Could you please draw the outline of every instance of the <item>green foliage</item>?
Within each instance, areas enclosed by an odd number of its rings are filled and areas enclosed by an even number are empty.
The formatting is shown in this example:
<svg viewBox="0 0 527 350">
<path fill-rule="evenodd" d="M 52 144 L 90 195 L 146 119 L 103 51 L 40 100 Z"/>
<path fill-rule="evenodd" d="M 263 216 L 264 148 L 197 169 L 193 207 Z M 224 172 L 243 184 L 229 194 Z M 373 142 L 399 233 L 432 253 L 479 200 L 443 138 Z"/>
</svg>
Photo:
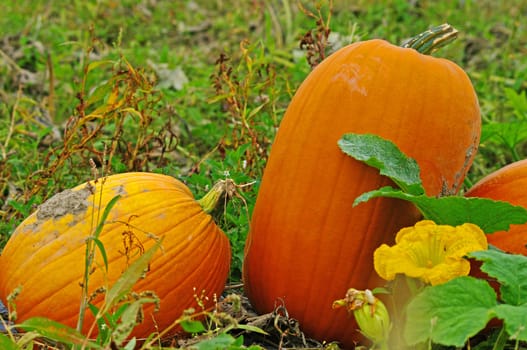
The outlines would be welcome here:
<svg viewBox="0 0 527 350">
<path fill-rule="evenodd" d="M 388 186 L 362 194 L 355 200 L 354 206 L 376 197 L 386 197 L 402 199 L 413 203 L 421 212 L 425 219 L 429 219 L 439 224 L 446 224 L 454 226 L 469 222 L 477 225 L 486 233 L 490 233 L 503 230 L 508 230 L 510 224 L 522 224 L 527 222 L 527 210 L 520 206 L 515 206 L 506 202 L 474 197 L 470 198 L 458 196 L 434 197 L 426 195 L 419 176 L 420 172 L 418 165 L 412 158 L 406 156 L 394 143 L 374 135 L 364 134 L 345 134 L 338 143 L 340 148 L 350 156 L 380 170 L 381 174 L 389 178 L 401 188 L 398 189 Z"/>
<path fill-rule="evenodd" d="M 244 325 L 231 325 L 217 331 L 207 330 L 202 322 L 188 319 L 183 319 L 180 324 L 185 331 L 195 335 L 199 335 L 202 339 L 189 346 L 186 346 L 186 348 L 198 350 L 213 350 L 228 349 L 232 350 L 241 349 L 247 349 L 254 350 L 263 349 L 262 347 L 254 345 L 248 347 L 244 345 L 244 339 L 242 335 L 235 337 L 227 332 L 233 329 L 236 329 L 260 333 L 261 334 L 267 334 L 258 328 Z"/>
<path fill-rule="evenodd" d="M 185 332 L 193 334 L 205 332 L 207 330 L 206 329 L 200 321 L 190 320 L 184 319 L 181 323 L 182 328 Z"/>
<path fill-rule="evenodd" d="M 10 338 L 6 335 L 2 334 L 0 334 L 0 346 L 2 349 L 9 350 L 19 350 L 20 348 L 15 341 Z"/>
<path fill-rule="evenodd" d="M 454 226 L 469 222 L 477 225 L 486 233 L 508 230 L 511 224 L 524 224 L 527 220 L 527 210 L 521 206 L 515 206 L 507 202 L 491 200 L 486 198 L 449 196 L 443 197 L 433 197 L 425 195 L 413 195 L 388 186 L 364 194 L 358 197 L 354 203 L 358 204 L 376 197 L 386 197 L 402 199 L 413 203 L 421 212 L 426 219 L 430 219 L 438 224 L 445 224 Z"/>
<path fill-rule="evenodd" d="M 85 311 L 87 307 L 89 288 L 89 276 L 95 260 L 95 255 L 98 251 L 103 259 L 106 273 L 108 270 L 108 261 L 106 251 L 103 244 L 99 239 L 100 234 L 106 222 L 107 218 L 113 207 L 121 197 L 119 196 L 114 196 L 109 202 L 102 213 L 95 208 L 96 202 L 93 203 L 94 207 L 91 230 L 92 234 L 87 238 L 86 243 L 85 255 L 84 264 L 85 262 L 82 286 L 82 295 L 80 305 L 79 315 L 77 325 L 77 330 L 80 332 L 83 326 Z M 102 200 L 102 186 L 99 195 Z"/>
<path fill-rule="evenodd" d="M 494 343 L 494 349 L 502 349 L 508 337 L 517 341 L 527 341 L 527 332 L 525 326 L 527 319 L 527 257 L 520 255 L 512 255 L 493 250 L 470 252 L 469 256 L 483 262 L 481 270 L 500 284 L 500 300 L 488 281 L 468 276 L 457 277 L 443 284 L 425 287 L 411 298 L 405 310 L 406 320 L 404 327 L 404 337 L 409 347 L 427 343 L 429 348 L 434 344 L 460 347 L 485 328 L 488 322 L 496 317 L 504 321 L 503 335 Z M 394 143 L 374 135 L 347 134 L 337 143 L 346 154 L 377 169 L 401 188 L 395 188 L 388 186 L 365 193 L 354 200 L 356 205 L 376 197 L 389 197 L 410 201 L 420 210 L 424 217 L 437 223 L 455 226 L 468 222 L 476 224 L 486 233 L 504 230 L 508 230 L 510 224 L 524 224 L 527 220 L 527 210 L 520 206 L 514 206 L 506 202 L 494 201 L 482 198 L 467 198 L 459 196 L 431 197 L 424 194 L 424 189 L 419 178 L 419 168 L 416 162 L 402 153 Z"/>
<path fill-rule="evenodd" d="M 468 276 L 456 278 L 442 285 L 425 287 L 409 304 L 407 310 L 407 322 L 405 330 L 405 337 L 409 345 L 415 345 L 429 340 L 439 344 L 457 346 L 461 346 L 466 343 L 468 339 L 484 329 L 488 322 L 495 317 L 504 321 L 504 329 L 508 337 L 517 341 L 527 341 L 527 331 L 525 327 L 527 320 L 527 308 L 525 302 L 527 298 L 526 272 L 527 257 L 520 255 L 512 255 L 494 250 L 471 252 L 470 256 L 482 262 L 481 270 L 499 282 L 500 296 L 498 300 L 496 293 L 487 281 Z M 502 349 L 501 346 L 494 349 Z"/>
<path fill-rule="evenodd" d="M 456 278 L 444 284 L 432 287 L 427 287 L 410 302 L 406 311 L 408 315 L 405 331 L 405 338 L 410 346 L 423 342 L 429 339 L 435 343 L 446 345 L 461 346 L 466 343 L 469 337 L 476 335 L 488 322 L 494 316 L 488 311 L 496 306 L 496 294 L 487 282 L 470 277 L 465 276 Z"/>
<path fill-rule="evenodd" d="M 3 219 L 0 229 L 4 240 L 22 218 L 51 194 L 85 181 L 89 176 L 89 157 L 113 171 L 150 170 L 185 178 L 198 196 L 225 171 L 243 178 L 235 183 L 249 183 L 261 177 L 269 149 L 282 115 L 294 91 L 309 72 L 310 64 L 297 48 L 307 32 L 314 40 L 304 47 L 310 55 L 326 56 L 347 43 L 377 37 L 396 43 L 447 17 L 464 35 L 440 53 L 459 63 L 472 76 L 488 123 L 507 123 L 511 116 L 519 120 L 522 112 L 521 77 L 527 75 L 515 59 L 525 39 L 521 31 L 509 29 L 523 6 L 518 2 L 487 4 L 476 12 L 471 1 L 453 4 L 426 2 L 419 4 L 400 0 L 356 3 L 303 1 L 300 6 L 290 1 L 271 1 L 237 4 L 207 1 L 142 3 L 127 1 L 116 3 L 106 0 L 91 4 L 76 0 L 61 7 L 42 0 L 23 5 L 6 0 L 0 25 L 6 41 L 1 48 L 7 65 L 0 65 L 0 89 L 5 103 L 0 108 L 1 188 L 0 201 Z M 469 178 L 475 180 L 491 169 L 510 161 L 511 142 L 504 143 L 496 135 L 482 143 L 482 151 Z M 239 252 L 248 227 L 242 202 L 227 206 L 226 232 L 236 226 L 234 246 Z M 165 84 L 159 66 L 171 72 L 180 67 L 189 80 L 180 90 Z M 256 197 L 257 185 L 242 190 L 250 211 Z M 18 79 L 22 69 L 30 80 L 22 85 Z M 524 153 L 519 139 L 515 158 Z M 64 143 L 64 132 L 73 136 L 70 143 Z M 503 23 L 504 28 L 488 28 L 492 23 Z M 237 159 L 233 170 L 229 157 Z M 92 134 L 85 134 L 86 130 L 99 130 Z M 111 109 L 113 99 L 119 103 Z M 487 17 L 483 22 L 476 14 Z M 235 272 L 240 263 L 234 262 Z"/>
<path fill-rule="evenodd" d="M 86 337 L 74 329 L 52 320 L 45 318 L 35 317 L 27 320 L 16 326 L 21 329 L 34 332 L 50 340 L 56 341 L 64 344 L 73 345 L 81 345 L 85 344 L 87 348 L 96 349 L 102 349 L 102 346 L 94 342 L 87 340 Z"/>
<path fill-rule="evenodd" d="M 419 167 L 415 160 L 406 156 L 399 150 L 395 144 L 376 135 L 368 134 L 361 135 L 355 134 L 346 134 L 337 142 L 343 152 L 356 159 L 378 169 L 381 175 L 388 177 L 392 180 L 406 193 L 416 195 L 420 195 L 424 193 L 424 189 L 421 183 Z"/>
<path fill-rule="evenodd" d="M 503 302 L 513 305 L 521 305 L 527 303 L 527 258 L 522 255 L 518 255 L 504 254 L 493 250 L 470 253 L 470 256 L 482 262 L 481 270 L 490 276 L 495 277 L 500 284 L 500 297 Z"/>
<path fill-rule="evenodd" d="M 224 350 L 222 349 L 231 350 L 243 349 L 256 350 L 263 349 L 261 346 L 254 345 L 247 347 L 243 345 L 243 336 L 236 338 L 231 335 L 224 333 L 210 339 L 204 340 L 189 348 L 191 349 L 200 350 Z"/>
<path fill-rule="evenodd" d="M 505 96 L 507 100 L 507 104 L 511 109 L 511 116 L 504 121 L 493 121 L 483 125 L 482 130 L 481 143 L 487 147 L 491 145 L 498 148 L 505 146 L 506 156 L 513 161 L 517 161 L 523 159 L 522 153 L 520 148 L 524 145 L 527 138 L 527 98 L 524 90 L 519 93 L 510 88 L 505 88 Z"/>
<path fill-rule="evenodd" d="M 136 325 L 138 317 L 141 313 L 142 305 L 148 303 L 158 303 L 159 301 L 153 293 L 144 293 L 133 298 L 129 298 L 132 289 L 136 282 L 144 275 L 148 268 L 149 263 L 152 258 L 154 253 L 161 247 L 162 239 L 151 248 L 143 253 L 140 257 L 133 261 L 109 290 L 105 294 L 104 302 L 100 308 L 90 305 L 91 312 L 94 312 L 96 322 L 100 333 L 97 339 L 102 345 L 107 345 L 113 342 L 119 346 L 123 345 Z M 82 322 L 79 322 L 79 328 L 82 327 Z M 80 307 L 84 306 L 83 302 Z"/>
</svg>

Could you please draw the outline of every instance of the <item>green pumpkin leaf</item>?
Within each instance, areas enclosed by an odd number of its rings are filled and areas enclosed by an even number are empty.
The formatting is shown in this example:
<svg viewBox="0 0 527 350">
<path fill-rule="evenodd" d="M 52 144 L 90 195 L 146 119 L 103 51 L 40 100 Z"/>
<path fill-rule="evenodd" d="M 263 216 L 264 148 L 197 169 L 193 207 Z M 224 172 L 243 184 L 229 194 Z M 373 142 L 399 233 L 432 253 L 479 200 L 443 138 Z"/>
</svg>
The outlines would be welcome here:
<svg viewBox="0 0 527 350">
<path fill-rule="evenodd" d="M 344 135 L 338 142 L 339 146 L 344 153 L 379 170 L 380 174 L 388 177 L 401 188 L 404 192 L 419 195 L 425 193 L 420 177 L 420 171 L 417 162 L 413 159 L 408 157 L 393 143 L 376 135 L 370 134 L 356 134 L 350 133 Z"/>
<path fill-rule="evenodd" d="M 510 224 L 522 224 L 527 222 L 527 210 L 520 206 L 515 206 L 507 202 L 493 200 L 484 198 L 472 197 L 449 196 L 436 198 L 423 195 L 413 195 L 392 187 L 387 186 L 363 194 L 355 200 L 354 205 L 357 205 L 370 199 L 377 197 L 386 197 L 402 199 L 413 203 L 421 212 L 425 218 L 433 221 L 437 224 L 444 224 L 454 226 L 460 225 L 464 223 L 472 223 L 477 225 L 486 233 L 490 233 L 498 231 L 504 231 L 509 229 Z"/>
<path fill-rule="evenodd" d="M 407 317 L 404 336 L 410 346 L 430 340 L 435 343 L 444 345 L 462 347 L 469 338 L 475 335 L 485 327 L 489 320 L 495 316 L 493 309 L 497 305 L 496 294 L 492 288 L 486 281 L 467 276 L 463 276 L 452 280 L 444 284 L 426 288 L 409 303 L 407 309 Z"/>
<path fill-rule="evenodd" d="M 500 304 L 495 309 L 496 316 L 504 321 L 505 329 L 512 339 L 523 341 L 527 341 L 527 327 L 524 325 L 527 325 L 527 305 L 515 306 L 517 305 Z"/>
<path fill-rule="evenodd" d="M 507 254 L 503 252 L 495 250 L 471 252 L 469 256 L 483 262 L 480 269 L 488 275 L 497 279 L 500 284 L 500 290 L 501 300 L 508 304 L 517 306 L 527 304 L 527 257 L 522 255 Z"/>
</svg>

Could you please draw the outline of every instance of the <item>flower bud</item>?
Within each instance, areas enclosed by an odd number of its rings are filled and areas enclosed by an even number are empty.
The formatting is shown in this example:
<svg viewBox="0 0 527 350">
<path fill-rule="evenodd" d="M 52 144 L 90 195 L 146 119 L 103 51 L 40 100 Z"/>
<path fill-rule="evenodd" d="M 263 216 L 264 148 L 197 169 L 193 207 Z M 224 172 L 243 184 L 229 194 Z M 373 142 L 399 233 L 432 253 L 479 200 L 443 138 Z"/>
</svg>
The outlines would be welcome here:
<svg viewBox="0 0 527 350">
<path fill-rule="evenodd" d="M 354 315 L 362 333 L 373 342 L 376 344 L 382 344 L 387 342 L 391 326 L 389 314 L 387 309 L 382 301 L 374 297 L 370 290 L 364 290 L 364 299 L 365 301 L 361 308 L 358 308 L 353 311 Z"/>
<path fill-rule="evenodd" d="M 372 341 L 374 345 L 382 349 L 386 349 L 389 335 L 391 328 L 390 316 L 386 307 L 382 301 L 375 297 L 371 291 L 367 289 L 363 291 L 350 288 L 344 299 L 336 300 L 333 304 L 333 308 L 345 307 L 348 312 L 353 312 L 354 316 L 362 334 Z"/>
</svg>

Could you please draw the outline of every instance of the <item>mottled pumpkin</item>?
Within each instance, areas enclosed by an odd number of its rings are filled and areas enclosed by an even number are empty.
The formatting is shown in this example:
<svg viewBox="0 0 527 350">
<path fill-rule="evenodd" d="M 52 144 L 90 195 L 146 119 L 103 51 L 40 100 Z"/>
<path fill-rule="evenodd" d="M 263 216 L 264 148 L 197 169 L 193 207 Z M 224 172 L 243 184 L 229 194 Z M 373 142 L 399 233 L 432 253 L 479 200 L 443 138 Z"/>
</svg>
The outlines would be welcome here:
<svg viewBox="0 0 527 350">
<path fill-rule="evenodd" d="M 112 208 L 100 236 L 108 257 L 108 270 L 106 274 L 101 254 L 97 252 L 93 271 L 89 278 L 89 294 L 101 287 L 109 287 L 119 278 L 128 265 L 145 251 L 153 246 L 157 238 L 163 237 L 162 248 L 155 253 L 145 277 L 139 280 L 133 290 L 137 292 L 154 291 L 160 300 L 160 309 L 155 313 L 153 303 L 144 306 L 144 321 L 134 329 L 133 335 L 142 338 L 157 330 L 161 331 L 181 316 L 182 312 L 191 306 L 199 310 L 194 294 L 200 295 L 204 290 L 203 299 L 206 307 L 213 306 L 214 296 L 222 294 L 229 271 L 231 253 L 228 239 L 195 199 L 187 187 L 181 182 L 169 176 L 151 173 L 123 173 L 102 178 L 59 193 L 43 204 L 14 231 L 0 257 L 0 297 L 5 303 L 7 295 L 20 286 L 22 290 L 16 299 L 18 322 L 34 316 L 44 316 L 72 327 L 76 326 L 81 297 L 81 287 L 85 263 L 86 238 L 94 232 L 94 227 L 109 201 L 117 195 L 121 196 Z M 87 311 L 84 326 L 85 333 L 94 320 L 91 312 Z M 98 306 L 104 295 L 100 295 L 92 302 Z"/>
<path fill-rule="evenodd" d="M 452 61 L 421 54 L 416 49 L 399 47 L 379 39 L 353 43 L 335 52 L 315 68 L 297 90 L 281 122 L 263 177 L 252 217 L 251 228 L 247 239 L 243 272 L 246 293 L 258 312 L 267 313 L 283 302 L 291 318 L 296 318 L 307 335 L 321 340 L 341 342 L 351 348 L 360 337 L 353 319 L 342 310 L 332 310 L 332 302 L 344 296 L 348 288 L 371 289 L 382 284 L 373 270 L 373 251 L 383 243 L 393 244 L 394 237 L 400 228 L 413 225 L 421 216 L 412 205 L 395 199 L 378 198 L 353 208 L 354 199 L 362 193 L 392 184 L 375 170 L 343 154 L 336 143 L 346 133 L 373 133 L 394 142 L 402 151 L 416 160 L 420 167 L 422 180 L 427 194 L 432 196 L 453 194 L 458 191 L 471 164 L 479 143 L 481 123 L 477 96 L 466 73 Z"/>
<path fill-rule="evenodd" d="M 489 174 L 480 180 L 464 194 L 468 197 L 479 197 L 497 200 L 506 201 L 514 205 L 518 205 L 527 208 L 527 159 L 509 164 Z M 509 231 L 499 231 L 487 235 L 488 242 L 493 245 L 507 252 L 512 253 L 527 255 L 527 224 L 511 225 Z"/>
</svg>

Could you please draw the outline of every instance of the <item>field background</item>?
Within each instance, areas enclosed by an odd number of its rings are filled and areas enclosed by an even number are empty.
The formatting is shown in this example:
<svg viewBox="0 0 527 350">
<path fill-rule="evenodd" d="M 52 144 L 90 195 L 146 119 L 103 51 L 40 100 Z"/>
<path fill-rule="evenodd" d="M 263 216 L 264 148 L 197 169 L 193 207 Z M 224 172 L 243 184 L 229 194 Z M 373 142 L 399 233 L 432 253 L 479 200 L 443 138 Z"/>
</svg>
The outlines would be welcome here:
<svg viewBox="0 0 527 350">
<path fill-rule="evenodd" d="M 217 180 L 230 176 L 239 185 L 255 183 L 240 189 L 240 197 L 234 198 L 218 216 L 218 224 L 229 234 L 233 247 L 231 282 L 239 281 L 244 241 L 248 230 L 248 219 L 258 191 L 258 186 L 277 127 L 294 92 L 311 69 L 311 63 L 352 42 L 380 37 L 396 44 L 435 25 L 448 22 L 460 31 L 457 40 L 433 55 L 453 60 L 468 72 L 479 97 L 484 127 L 480 149 L 466 183 L 467 187 L 489 172 L 513 161 L 525 158 L 527 131 L 527 58 L 527 1 L 461 1 L 313 1 L 265 0 L 243 1 L 218 0 L 176 1 L 149 0 L 139 1 L 17 1 L 5 0 L 1 4 L 0 36 L 0 248 L 4 245 L 14 227 L 43 201 L 58 192 L 93 178 L 90 158 L 101 173 L 132 171 L 151 171 L 169 174 L 185 181 L 198 198 Z M 301 49 L 300 41 L 310 38 L 322 48 Z"/>
</svg>

